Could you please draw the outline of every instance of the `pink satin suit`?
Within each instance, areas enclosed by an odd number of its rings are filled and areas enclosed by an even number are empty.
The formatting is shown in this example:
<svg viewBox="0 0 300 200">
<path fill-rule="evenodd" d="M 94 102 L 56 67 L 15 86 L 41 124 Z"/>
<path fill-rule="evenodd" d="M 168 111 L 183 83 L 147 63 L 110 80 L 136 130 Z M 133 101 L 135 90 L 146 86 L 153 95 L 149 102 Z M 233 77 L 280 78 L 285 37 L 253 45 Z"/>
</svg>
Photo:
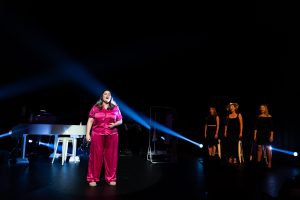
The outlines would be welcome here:
<svg viewBox="0 0 300 200">
<path fill-rule="evenodd" d="M 89 118 L 95 118 L 91 129 L 91 141 L 89 158 L 88 165 L 87 182 L 97 182 L 100 180 L 100 176 L 103 162 L 104 163 L 105 175 L 105 181 L 109 183 L 109 182 L 116 181 L 116 175 L 118 159 L 118 128 L 113 128 L 111 129 L 108 127 L 110 123 L 118 121 L 122 119 L 122 116 L 118 106 L 114 106 L 113 110 L 108 110 L 104 108 L 100 109 L 95 104 L 89 112 Z"/>
</svg>

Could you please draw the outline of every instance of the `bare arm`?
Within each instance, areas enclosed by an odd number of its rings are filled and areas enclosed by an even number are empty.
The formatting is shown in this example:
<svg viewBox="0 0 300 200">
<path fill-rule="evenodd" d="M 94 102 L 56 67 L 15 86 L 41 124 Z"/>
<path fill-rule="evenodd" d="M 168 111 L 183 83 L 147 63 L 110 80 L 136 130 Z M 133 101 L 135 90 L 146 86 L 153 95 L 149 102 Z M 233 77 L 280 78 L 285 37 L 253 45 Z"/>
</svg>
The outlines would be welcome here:
<svg viewBox="0 0 300 200">
<path fill-rule="evenodd" d="M 257 130 L 255 128 L 254 133 L 254 140 L 256 143 L 257 135 Z"/>
<path fill-rule="evenodd" d="M 271 128 L 271 129 L 269 141 L 272 142 L 273 142 L 274 131 L 272 130 L 274 130 L 273 123 L 272 121 Z M 268 117 L 273 117 L 271 115 Z"/>
<path fill-rule="evenodd" d="M 271 131 L 270 137 L 269 141 L 272 142 L 273 142 L 273 139 L 274 131 Z"/>
<path fill-rule="evenodd" d="M 90 134 L 92 125 L 94 121 L 94 118 L 88 118 L 87 124 L 86 127 L 86 140 L 89 141 L 91 140 L 91 135 Z"/>
<path fill-rule="evenodd" d="M 239 138 L 242 138 L 243 130 L 243 119 L 241 114 L 239 114 L 239 118 L 240 128 Z"/>
<path fill-rule="evenodd" d="M 114 123 L 114 125 L 115 127 L 121 125 L 123 123 L 122 119 Z"/>
<path fill-rule="evenodd" d="M 220 121 L 219 116 L 216 116 L 216 128 L 215 139 L 217 139 L 218 138 L 219 128 Z"/>
</svg>

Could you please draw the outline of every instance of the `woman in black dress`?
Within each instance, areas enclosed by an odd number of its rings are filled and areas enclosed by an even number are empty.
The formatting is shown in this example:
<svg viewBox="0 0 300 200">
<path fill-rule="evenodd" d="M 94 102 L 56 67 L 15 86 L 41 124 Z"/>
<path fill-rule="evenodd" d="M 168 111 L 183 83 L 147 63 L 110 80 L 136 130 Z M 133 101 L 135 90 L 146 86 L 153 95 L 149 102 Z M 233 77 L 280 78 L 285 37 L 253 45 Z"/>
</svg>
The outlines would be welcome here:
<svg viewBox="0 0 300 200">
<path fill-rule="evenodd" d="M 257 116 L 254 131 L 254 141 L 256 142 L 257 146 L 257 161 L 261 163 L 262 157 L 262 146 L 264 146 L 266 150 L 268 168 L 272 168 L 272 155 L 271 144 L 273 141 L 273 137 L 274 133 L 273 128 L 273 123 L 272 116 L 269 114 L 267 105 L 264 104 L 260 105 L 259 110 L 260 114 Z"/>
<path fill-rule="evenodd" d="M 216 108 L 212 106 L 210 107 L 209 108 L 209 113 L 207 117 L 206 118 L 205 125 L 205 129 L 204 134 L 208 148 L 208 152 L 209 156 L 214 156 L 216 152 L 216 146 L 218 142 L 219 123 L 220 122 L 219 117 L 216 111 Z"/>
<path fill-rule="evenodd" d="M 238 153 L 238 143 L 241 138 L 242 140 L 243 128 L 243 119 L 241 113 L 238 112 L 238 107 L 240 106 L 236 103 L 230 103 L 227 108 L 229 111 L 229 113 L 226 119 L 226 123 L 224 131 L 224 136 L 227 142 L 227 150 L 226 154 L 227 154 L 228 161 L 230 164 L 235 163 L 237 163 Z"/>
</svg>

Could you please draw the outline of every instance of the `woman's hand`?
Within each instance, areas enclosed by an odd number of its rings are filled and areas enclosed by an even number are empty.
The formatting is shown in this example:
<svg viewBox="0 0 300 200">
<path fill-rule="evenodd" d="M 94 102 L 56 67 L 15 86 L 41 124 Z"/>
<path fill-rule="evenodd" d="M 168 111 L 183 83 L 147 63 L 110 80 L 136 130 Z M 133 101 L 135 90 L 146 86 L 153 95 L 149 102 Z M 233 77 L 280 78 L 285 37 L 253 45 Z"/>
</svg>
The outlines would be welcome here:
<svg viewBox="0 0 300 200">
<path fill-rule="evenodd" d="M 111 129 L 115 127 L 115 123 L 110 123 L 108 127 Z"/>
<path fill-rule="evenodd" d="M 272 144 L 273 140 L 273 137 L 272 136 L 269 138 L 269 142 L 271 142 Z"/>
<path fill-rule="evenodd" d="M 90 134 L 86 134 L 86 141 L 89 142 L 91 141 L 91 138 Z"/>
</svg>

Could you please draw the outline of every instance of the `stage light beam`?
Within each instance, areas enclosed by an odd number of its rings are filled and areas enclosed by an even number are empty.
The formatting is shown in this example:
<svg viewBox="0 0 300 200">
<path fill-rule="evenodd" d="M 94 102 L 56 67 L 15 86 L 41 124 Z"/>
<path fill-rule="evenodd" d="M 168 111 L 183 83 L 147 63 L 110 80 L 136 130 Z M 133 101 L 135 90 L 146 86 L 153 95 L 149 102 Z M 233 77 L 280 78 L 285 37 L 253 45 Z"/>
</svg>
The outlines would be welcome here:
<svg viewBox="0 0 300 200">
<path fill-rule="evenodd" d="M 273 147 L 271 147 L 271 150 L 274 151 L 280 152 L 286 154 L 294 156 L 298 156 L 298 153 L 296 152 L 285 150 Z"/>
<path fill-rule="evenodd" d="M 200 146 L 201 146 L 200 144 L 194 141 L 189 139 L 178 133 L 163 125 L 155 121 L 152 121 L 150 125 L 152 125 L 150 126 L 165 133 L 173 136 L 184 140 L 193 144 L 201 148 Z"/>
<path fill-rule="evenodd" d="M 10 131 L 6 133 L 0 135 L 0 138 L 6 137 L 11 135 L 12 133 L 12 131 Z"/>
<path fill-rule="evenodd" d="M 118 99 L 117 95 L 113 95 L 114 101 L 115 99 L 117 103 L 120 108 L 121 112 L 126 116 L 130 118 L 144 127 L 149 130 L 150 130 L 151 127 L 159 130 L 165 133 L 184 140 L 189 142 L 201 148 L 199 143 L 198 143 L 187 138 L 165 126 L 155 121 L 150 122 L 150 121 L 149 117 L 147 117 L 141 114 L 139 114 L 131 108 L 119 98 Z M 71 78 L 92 93 L 98 97 L 99 97 L 101 91 L 103 90 L 107 87 L 101 83 L 89 73 L 81 65 L 72 63 L 71 62 L 69 63 L 65 63 L 64 65 L 63 72 L 68 74 L 70 77 L 70 71 L 72 72 L 71 74 Z"/>
<path fill-rule="evenodd" d="M 54 144 L 47 143 L 41 142 L 39 142 L 39 145 L 47 147 L 54 150 Z M 57 150 L 57 152 L 62 152 L 62 145 L 58 145 Z"/>
</svg>

